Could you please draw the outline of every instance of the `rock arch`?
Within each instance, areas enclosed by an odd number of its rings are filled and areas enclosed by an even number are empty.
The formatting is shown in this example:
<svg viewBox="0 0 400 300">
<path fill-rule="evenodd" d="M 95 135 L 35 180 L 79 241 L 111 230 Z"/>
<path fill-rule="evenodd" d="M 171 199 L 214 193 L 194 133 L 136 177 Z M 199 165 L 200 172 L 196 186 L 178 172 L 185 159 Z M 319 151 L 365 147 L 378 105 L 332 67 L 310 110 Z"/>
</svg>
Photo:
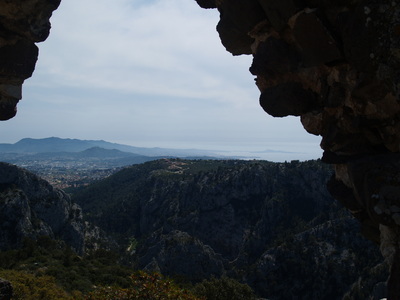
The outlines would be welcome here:
<svg viewBox="0 0 400 300">
<path fill-rule="evenodd" d="M 256 76 L 256 83 L 261 93 L 260 104 L 266 112 L 276 117 L 291 115 L 299 116 L 304 127 L 308 132 L 322 137 L 323 161 L 334 165 L 336 171 L 328 186 L 332 194 L 347 207 L 362 224 L 364 234 L 380 245 L 382 253 L 391 265 L 390 290 L 389 299 L 400 299 L 399 287 L 395 283 L 400 281 L 400 101 L 400 4 L 395 0 L 279 0 L 196 0 L 201 7 L 219 9 L 220 19 L 217 27 L 222 43 L 232 55 L 251 54 L 254 58 L 249 71 Z M 32 75 L 39 51 L 34 43 L 45 40 L 49 34 L 51 13 L 58 7 L 60 0 L 0 0 L 0 120 L 6 120 L 15 116 L 17 103 L 21 98 L 21 87 L 24 80 Z"/>
</svg>

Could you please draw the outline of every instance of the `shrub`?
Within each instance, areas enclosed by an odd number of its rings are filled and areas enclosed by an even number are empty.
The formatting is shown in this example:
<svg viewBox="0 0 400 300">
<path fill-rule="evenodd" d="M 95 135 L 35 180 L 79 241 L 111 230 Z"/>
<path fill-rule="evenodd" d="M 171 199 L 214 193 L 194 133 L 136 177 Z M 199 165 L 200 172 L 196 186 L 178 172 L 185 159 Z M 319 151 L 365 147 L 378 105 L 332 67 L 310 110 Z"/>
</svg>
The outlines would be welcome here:
<svg viewBox="0 0 400 300">
<path fill-rule="evenodd" d="M 171 280 L 162 276 L 160 273 L 151 273 L 151 274 L 141 271 L 139 271 L 131 276 L 131 286 L 127 288 L 107 287 L 101 287 L 90 293 L 86 296 L 85 300 L 104 300 L 108 299 L 119 300 L 130 300 L 134 299 L 147 300 L 204 300 L 206 299 L 193 295 L 190 291 L 181 288 Z"/>
<path fill-rule="evenodd" d="M 21 271 L 9 270 L 2 270 L 0 273 L 0 277 L 10 281 L 13 287 L 13 300 L 58 300 L 72 300 L 73 298 L 69 295 L 60 287 L 56 283 L 54 278 L 50 276 L 39 276 L 35 277 L 34 275 Z"/>
<path fill-rule="evenodd" d="M 255 295 L 251 288 L 247 284 L 243 284 L 233 279 L 226 277 L 218 278 L 212 278 L 208 280 L 205 280 L 200 283 L 196 284 L 193 289 L 194 294 L 204 298 L 208 300 L 249 300 L 256 299 Z"/>
</svg>

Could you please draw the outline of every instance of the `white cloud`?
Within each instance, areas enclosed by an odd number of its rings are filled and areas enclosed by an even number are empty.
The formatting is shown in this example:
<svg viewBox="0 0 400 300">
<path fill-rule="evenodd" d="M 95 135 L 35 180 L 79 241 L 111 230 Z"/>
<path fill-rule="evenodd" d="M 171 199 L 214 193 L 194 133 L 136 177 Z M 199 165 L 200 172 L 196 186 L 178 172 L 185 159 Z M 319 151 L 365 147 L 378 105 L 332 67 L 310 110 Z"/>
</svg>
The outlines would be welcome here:
<svg viewBox="0 0 400 300">
<path fill-rule="evenodd" d="M 306 134 L 297 118 L 274 119 L 263 112 L 258 103 L 259 93 L 248 70 L 251 63 L 251 56 L 233 57 L 222 46 L 215 28 L 218 21 L 218 11 L 200 9 L 194 0 L 64 0 L 52 19 L 52 30 L 49 39 L 40 45 L 40 54 L 35 73 L 24 85 L 24 93 L 17 117 L 3 125 L 5 142 L 13 142 L 24 137 L 37 137 L 56 136 L 87 139 L 102 139 L 117 142 L 127 142 L 141 146 L 196 147 L 200 148 L 227 145 L 231 148 L 267 149 L 269 144 L 279 142 L 283 147 L 304 141 L 314 144 L 317 154 L 319 139 Z"/>
<path fill-rule="evenodd" d="M 110 1 L 100 0 L 70 0 L 64 1 L 54 17 L 52 33 L 48 41 L 44 44 L 39 63 L 42 70 L 54 76 L 49 84 L 57 83 L 68 86 L 113 89 L 121 91 L 147 94 L 197 98 L 202 99 L 206 98 L 237 103 L 250 96 L 251 90 L 255 90 L 254 86 L 244 85 L 242 78 L 246 78 L 250 83 L 252 79 L 248 71 L 251 57 L 235 59 L 225 52 L 214 29 L 218 19 L 218 11 L 201 10 L 194 1 L 182 0 L 164 0 L 152 1 L 145 5 L 139 1 L 115 0 L 110 7 Z M 231 72 L 243 74 L 236 82 L 230 81 L 225 76 Z"/>
</svg>

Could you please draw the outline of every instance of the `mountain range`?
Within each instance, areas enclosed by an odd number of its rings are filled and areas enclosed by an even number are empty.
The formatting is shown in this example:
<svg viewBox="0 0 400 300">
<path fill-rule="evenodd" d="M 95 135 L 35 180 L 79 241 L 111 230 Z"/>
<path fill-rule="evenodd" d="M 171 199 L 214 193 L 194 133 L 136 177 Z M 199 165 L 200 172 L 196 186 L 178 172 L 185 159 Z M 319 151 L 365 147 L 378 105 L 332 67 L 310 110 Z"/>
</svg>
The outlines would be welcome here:
<svg viewBox="0 0 400 300">
<path fill-rule="evenodd" d="M 65 139 L 54 137 L 41 139 L 25 138 L 13 144 L 0 144 L 0 161 L 6 162 L 20 166 L 36 172 L 51 170 L 61 172 L 66 168 L 78 170 L 113 169 L 167 157 L 178 157 L 202 159 L 214 159 L 221 158 L 221 156 L 211 151 L 206 150 L 188 149 L 146 148 L 107 142 L 102 140 L 91 140 Z"/>
<path fill-rule="evenodd" d="M 383 299 L 387 270 L 377 247 L 360 235 L 359 223 L 328 194 L 325 183 L 333 174 L 331 167 L 318 161 L 275 163 L 266 161 L 224 160 L 189 160 L 164 158 L 130 166 L 88 186 L 70 189 L 68 194 L 54 187 L 30 172 L 8 164 L 0 163 L 0 217 L 5 221 L 0 223 L 0 250 L 24 246 L 26 238 L 38 239 L 44 235 L 61 240 L 82 255 L 96 251 L 105 258 L 104 250 L 111 249 L 118 254 L 118 261 L 125 266 L 157 272 L 195 283 L 207 278 L 227 276 L 250 286 L 258 296 L 270 299 Z M 20 257 L 10 266 L 4 258 L 0 262 L 8 268 L 25 269 L 45 275 L 50 275 L 70 284 L 78 269 L 73 269 L 74 274 L 60 273 L 60 267 L 52 271 L 49 260 L 35 258 L 29 261 L 29 253 L 35 253 L 31 251 Z M 88 282 L 85 287 L 93 287 L 86 264 L 79 275 Z M 102 284 L 111 285 L 117 274 L 107 273 Z M 71 263 L 67 256 L 61 255 L 64 267 L 68 267 Z M 82 289 L 82 282 L 74 282 L 74 289 Z M 89 152 L 104 152 L 96 148 L 90 148 Z M 5 252 L 2 257 L 6 257 L 12 252 Z M 77 258 L 74 262 L 79 263 L 83 258 Z"/>
<path fill-rule="evenodd" d="M 14 153 L 25 154 L 48 153 L 71 152 L 79 152 L 87 150 L 94 147 L 131 153 L 144 156 L 173 156 L 177 157 L 198 156 L 220 156 L 213 151 L 194 149 L 180 149 L 160 148 L 156 147 L 152 148 L 138 147 L 104 141 L 102 140 L 90 140 L 66 139 L 55 137 L 50 137 L 41 139 L 25 138 L 13 144 L 5 143 L 0 143 L 0 153 Z"/>
<path fill-rule="evenodd" d="M 128 167 L 105 179 L 73 193 L 72 200 L 80 205 L 87 221 L 105 230 L 124 249 L 131 249 L 128 255 L 138 268 L 184 278 L 196 282 L 212 277 L 229 276 L 246 283 L 260 296 L 269 299 L 367 299 L 375 283 L 386 280 L 378 248 L 361 236 L 358 222 L 328 194 L 325 184 L 332 174 L 331 167 L 318 161 L 275 163 L 266 161 L 162 159 Z M 358 295 L 357 288 L 362 288 L 363 292 Z M 376 272 L 363 272 L 375 268 Z"/>
</svg>

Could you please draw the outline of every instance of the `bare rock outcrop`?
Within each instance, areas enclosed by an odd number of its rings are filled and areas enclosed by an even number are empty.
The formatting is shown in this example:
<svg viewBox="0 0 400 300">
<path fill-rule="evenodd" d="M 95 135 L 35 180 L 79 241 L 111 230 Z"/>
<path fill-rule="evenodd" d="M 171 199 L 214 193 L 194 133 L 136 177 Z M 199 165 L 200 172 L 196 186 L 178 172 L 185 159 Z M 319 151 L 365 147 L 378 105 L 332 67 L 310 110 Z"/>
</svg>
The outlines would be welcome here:
<svg viewBox="0 0 400 300">
<path fill-rule="evenodd" d="M 15 116 L 17 103 L 22 97 L 22 85 L 25 79 L 29 78 L 33 73 L 39 52 L 35 43 L 44 41 L 48 37 L 50 30 L 50 24 L 49 20 L 53 12 L 59 5 L 61 0 L 1 0 L 0 3 L 0 120 L 6 120 Z"/>
<path fill-rule="evenodd" d="M 303 126 L 308 132 L 322 137 L 321 146 L 324 151 L 323 160 L 335 165 L 336 173 L 328 185 L 332 194 L 344 204 L 362 224 L 365 235 L 380 244 L 382 253 L 392 266 L 389 291 L 389 299 L 400 299 L 400 292 L 395 284 L 400 276 L 400 168 L 399 160 L 400 146 L 400 3 L 395 0 L 319 0 L 195 0 L 202 8 L 217 8 L 221 15 L 217 27 L 222 43 L 233 55 L 252 54 L 254 59 L 249 71 L 256 76 L 256 83 L 261 93 L 260 104 L 266 112 L 276 117 L 300 116 Z M 22 95 L 22 83 L 32 75 L 38 55 L 38 49 L 34 43 L 46 40 L 50 29 L 49 17 L 58 6 L 61 0 L 0 0 L 0 120 L 11 119 L 16 113 L 16 106 Z M 24 201 L 22 196 L 13 193 L 14 201 Z M 6 193 L 16 192 L 9 185 Z"/>
<path fill-rule="evenodd" d="M 62 191 L 53 187 L 46 181 L 27 171 L 16 166 L 5 163 L 0 163 L 0 250 L 7 250 L 22 246 L 23 240 L 26 238 L 36 239 L 40 236 L 47 236 L 64 240 L 69 245 L 78 253 L 82 254 L 85 249 L 85 225 L 83 219 L 81 208 L 76 204 L 71 202 L 70 197 Z"/>
<path fill-rule="evenodd" d="M 215 7 L 219 10 L 221 19 L 217 27 L 222 43 L 231 54 L 252 54 L 254 58 L 249 71 L 256 76 L 256 83 L 261 93 L 260 104 L 267 113 L 278 118 L 290 115 L 299 116 L 304 127 L 309 133 L 322 137 L 321 146 L 324 151 L 323 160 L 336 166 L 336 173 L 329 183 L 330 192 L 345 205 L 362 224 L 364 234 L 380 245 L 382 253 L 392 266 L 392 276 L 399 277 L 400 269 L 400 166 L 399 162 L 400 142 L 400 107 L 399 103 L 400 81 L 400 3 L 396 1 L 354 0 L 349 1 L 311 0 L 211 0 L 198 2 L 201 7 Z M 392 283 L 389 294 L 390 299 L 400 299 L 400 293 Z M 389 284 L 396 281 L 391 277 Z"/>
<path fill-rule="evenodd" d="M 4 300 L 8 300 L 12 299 L 13 294 L 13 290 L 12 286 L 10 282 L 6 280 L 0 279 L 0 299 Z"/>
<path fill-rule="evenodd" d="M 214 276 L 227 275 L 249 284 L 259 296 L 268 299 L 342 299 L 346 293 L 352 294 L 362 285 L 363 296 L 356 299 L 367 299 L 376 284 L 385 281 L 388 273 L 377 248 L 369 241 L 361 236 L 358 222 L 330 196 L 325 186 L 333 172 L 331 167 L 318 161 L 279 163 L 264 161 L 228 161 L 164 159 L 128 167 L 102 181 L 74 194 L 72 200 L 81 205 L 89 221 L 99 226 L 118 240 L 129 253 L 129 259 L 136 262 L 136 267 L 158 271 L 165 275 L 183 277 L 195 282 Z M 366 267 L 383 271 L 366 272 L 371 280 L 363 274 Z"/>
</svg>

